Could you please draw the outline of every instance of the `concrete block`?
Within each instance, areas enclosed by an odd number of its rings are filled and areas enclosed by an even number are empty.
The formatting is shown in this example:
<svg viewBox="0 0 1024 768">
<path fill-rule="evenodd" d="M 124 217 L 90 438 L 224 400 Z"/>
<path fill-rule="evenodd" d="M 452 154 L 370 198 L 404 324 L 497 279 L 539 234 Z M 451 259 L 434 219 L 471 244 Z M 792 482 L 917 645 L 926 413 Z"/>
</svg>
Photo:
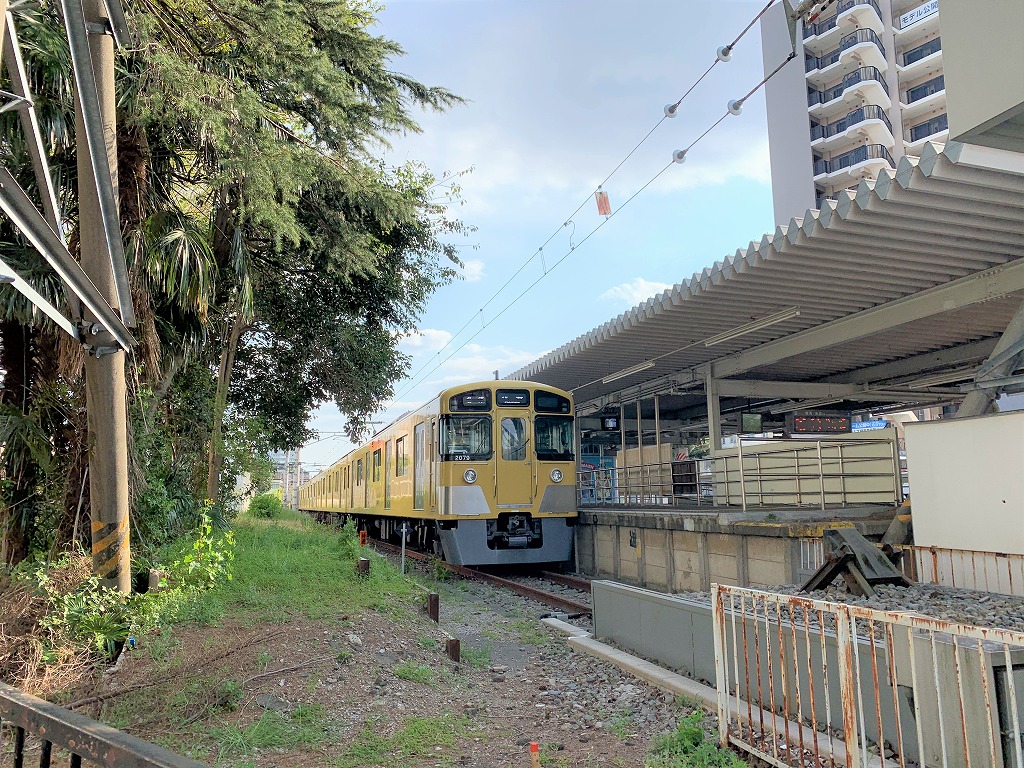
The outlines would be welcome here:
<svg viewBox="0 0 1024 768">
<path fill-rule="evenodd" d="M 709 554 L 708 558 L 710 579 L 712 583 L 716 582 L 725 583 L 722 579 L 732 579 L 734 584 L 739 580 L 738 562 L 736 557 L 716 554 Z"/>
<path fill-rule="evenodd" d="M 790 568 L 785 562 L 758 560 L 752 559 L 747 562 L 747 574 L 749 582 L 752 587 L 774 586 L 790 583 Z"/>
<path fill-rule="evenodd" d="M 749 536 L 746 541 L 747 555 L 751 560 L 757 560 L 779 562 L 785 562 L 788 547 L 790 543 L 788 539 Z"/>
<path fill-rule="evenodd" d="M 727 534 L 707 534 L 707 544 L 709 555 L 728 555 L 734 557 L 738 556 L 741 551 L 741 537 Z"/>
<path fill-rule="evenodd" d="M 690 552 L 697 553 L 699 550 L 699 541 L 702 534 L 694 532 L 682 531 L 675 530 L 671 534 L 671 547 L 674 552 Z"/>
</svg>

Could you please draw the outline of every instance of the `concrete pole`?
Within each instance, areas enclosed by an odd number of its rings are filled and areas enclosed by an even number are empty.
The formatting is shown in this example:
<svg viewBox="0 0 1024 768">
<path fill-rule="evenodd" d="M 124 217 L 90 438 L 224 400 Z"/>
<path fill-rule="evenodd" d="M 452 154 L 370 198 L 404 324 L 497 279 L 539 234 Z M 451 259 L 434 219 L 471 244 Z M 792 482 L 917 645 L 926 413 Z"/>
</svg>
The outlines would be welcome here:
<svg viewBox="0 0 1024 768">
<path fill-rule="evenodd" d="M 718 383 L 709 370 L 706 376 L 705 390 L 706 394 L 709 426 L 710 444 L 712 455 L 720 450 L 722 446 L 721 416 Z"/>
<path fill-rule="evenodd" d="M 85 363 L 86 393 L 89 441 L 89 467 L 93 570 L 105 585 L 127 594 L 131 589 L 125 352 L 119 351 L 99 358 L 87 357 Z M 76 145 L 79 182 L 79 228 L 81 264 L 108 303 L 117 307 L 117 297 L 111 264 L 103 233 L 102 221 L 81 113 L 81 103 L 76 101 Z M 95 73 L 108 162 L 116 201 L 118 192 L 116 130 L 116 108 L 114 82 L 114 41 L 110 34 L 90 34 L 90 50 Z M 86 23 L 105 25 L 106 13 L 102 0 L 84 0 Z"/>
</svg>

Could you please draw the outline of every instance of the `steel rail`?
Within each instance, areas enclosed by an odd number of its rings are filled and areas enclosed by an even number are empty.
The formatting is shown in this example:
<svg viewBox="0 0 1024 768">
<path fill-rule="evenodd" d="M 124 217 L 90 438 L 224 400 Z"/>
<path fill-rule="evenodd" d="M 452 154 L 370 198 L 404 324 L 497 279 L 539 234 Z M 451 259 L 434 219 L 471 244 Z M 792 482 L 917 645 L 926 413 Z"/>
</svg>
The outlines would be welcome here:
<svg viewBox="0 0 1024 768">
<path fill-rule="evenodd" d="M 590 605 L 572 600 L 513 580 L 487 573 L 478 569 L 455 565 L 444 561 L 437 561 L 444 568 L 465 578 L 487 582 L 520 595 L 572 613 L 589 614 L 593 611 Z M 401 552 L 401 547 L 373 538 L 372 544 L 395 554 Z M 406 557 L 421 561 L 429 560 L 429 556 L 421 552 L 406 548 Z M 553 576 L 563 576 L 545 572 L 543 578 L 558 582 Z M 579 585 L 568 581 L 572 577 L 562 577 L 568 579 L 562 583 L 575 588 L 581 588 Z M 589 592 L 589 581 L 586 588 Z"/>
</svg>

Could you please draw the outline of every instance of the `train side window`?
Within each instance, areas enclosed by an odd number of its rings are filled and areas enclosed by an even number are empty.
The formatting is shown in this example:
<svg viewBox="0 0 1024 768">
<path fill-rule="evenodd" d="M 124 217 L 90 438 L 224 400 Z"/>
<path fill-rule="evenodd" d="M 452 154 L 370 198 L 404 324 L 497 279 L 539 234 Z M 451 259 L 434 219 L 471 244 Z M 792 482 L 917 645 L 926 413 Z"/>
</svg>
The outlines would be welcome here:
<svg viewBox="0 0 1024 768">
<path fill-rule="evenodd" d="M 372 466 L 373 472 L 373 481 L 378 482 L 381 478 L 381 449 L 378 449 L 373 452 L 373 462 Z"/>
<path fill-rule="evenodd" d="M 395 473 L 396 477 L 406 475 L 405 436 L 396 438 L 395 447 Z"/>
<path fill-rule="evenodd" d="M 356 465 L 357 479 L 356 484 L 360 486 L 363 482 L 363 463 L 362 459 L 358 459 Z"/>
</svg>

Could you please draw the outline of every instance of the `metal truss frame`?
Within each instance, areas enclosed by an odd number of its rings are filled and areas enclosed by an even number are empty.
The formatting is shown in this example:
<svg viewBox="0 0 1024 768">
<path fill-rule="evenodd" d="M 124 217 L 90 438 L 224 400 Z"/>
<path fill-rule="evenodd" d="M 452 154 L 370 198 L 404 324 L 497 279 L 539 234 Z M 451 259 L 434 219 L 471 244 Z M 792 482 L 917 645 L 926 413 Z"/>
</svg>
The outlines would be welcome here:
<svg viewBox="0 0 1024 768">
<path fill-rule="evenodd" d="M 87 25 L 81 0 L 61 0 L 60 5 L 71 54 L 74 78 L 85 130 L 86 145 L 102 217 L 102 227 L 111 266 L 120 313 L 112 307 L 67 248 L 61 215 L 17 34 L 14 13 L 16 5 L 0 0 L 2 58 L 10 78 L 12 93 L 0 92 L 6 100 L 0 111 L 17 110 L 26 139 L 43 210 L 38 208 L 6 167 L 0 164 L 0 209 L 59 276 L 67 294 L 67 314 L 48 301 L 2 260 L 0 266 L 14 287 L 51 320 L 95 355 L 114 350 L 112 343 L 127 351 L 137 344 L 129 329 L 136 324 L 112 176 L 109 169 L 106 138 L 101 124 L 95 74 L 88 37 L 94 30 Z M 111 34 L 120 47 L 129 41 L 125 18 L 118 0 L 105 0 L 109 28 L 96 31 Z M 89 322 L 82 321 L 85 311 L 94 319 Z"/>
</svg>

